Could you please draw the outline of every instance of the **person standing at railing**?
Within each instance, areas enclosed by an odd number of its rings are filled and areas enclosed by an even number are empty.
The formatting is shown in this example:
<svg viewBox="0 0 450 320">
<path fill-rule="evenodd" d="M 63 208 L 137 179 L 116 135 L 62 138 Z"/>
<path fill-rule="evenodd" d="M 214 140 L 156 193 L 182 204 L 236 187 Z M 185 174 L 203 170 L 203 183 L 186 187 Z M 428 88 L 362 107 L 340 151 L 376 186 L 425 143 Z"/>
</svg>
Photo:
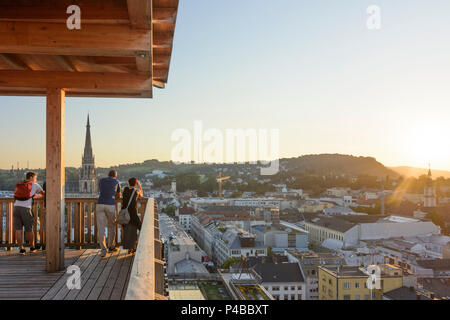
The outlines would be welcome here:
<svg viewBox="0 0 450 320">
<path fill-rule="evenodd" d="M 129 186 L 124 188 L 123 193 L 123 205 L 129 204 L 127 208 L 130 216 L 130 220 L 128 224 L 123 225 L 123 248 L 128 250 L 128 254 L 135 252 L 137 239 L 137 230 L 141 230 L 141 221 L 137 213 L 137 200 L 143 196 L 143 191 L 140 183 L 137 179 L 133 177 L 128 180 Z"/>
<path fill-rule="evenodd" d="M 38 198 L 45 194 L 42 188 L 37 182 L 37 173 L 33 172 L 28 172 L 26 175 L 26 180 L 17 183 L 14 192 L 14 197 L 15 199 L 13 213 L 14 227 L 16 234 L 16 239 L 20 250 L 20 254 L 25 255 L 26 252 L 23 243 L 23 229 L 25 229 L 26 237 L 30 245 L 30 253 L 36 252 L 33 228 L 34 217 L 32 211 L 32 204 L 33 198 Z"/>
<path fill-rule="evenodd" d="M 107 251 L 112 252 L 117 251 L 115 240 L 116 234 L 116 214 L 115 205 L 116 199 L 120 199 L 121 195 L 120 183 L 117 179 L 117 173 L 115 170 L 111 170 L 106 178 L 102 178 L 99 183 L 99 190 L 100 192 L 96 208 L 96 214 L 98 233 L 98 238 L 101 249 L 101 257 L 106 256 Z M 106 234 L 105 229 L 107 229 L 108 242 L 106 242 Z"/>
</svg>

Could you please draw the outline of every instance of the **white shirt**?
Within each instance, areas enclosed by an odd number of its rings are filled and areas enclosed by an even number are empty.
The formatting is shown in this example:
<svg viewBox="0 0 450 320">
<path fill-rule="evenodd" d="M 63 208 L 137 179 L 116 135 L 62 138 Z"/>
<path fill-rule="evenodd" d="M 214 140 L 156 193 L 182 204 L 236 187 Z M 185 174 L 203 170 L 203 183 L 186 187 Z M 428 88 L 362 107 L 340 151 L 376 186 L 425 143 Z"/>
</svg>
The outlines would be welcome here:
<svg viewBox="0 0 450 320">
<path fill-rule="evenodd" d="M 25 201 L 15 200 L 14 205 L 15 206 L 23 207 L 31 209 L 32 203 L 32 197 L 37 193 L 39 193 L 44 190 L 42 188 L 38 183 L 34 183 L 32 184 L 31 193 L 31 198 Z"/>
</svg>

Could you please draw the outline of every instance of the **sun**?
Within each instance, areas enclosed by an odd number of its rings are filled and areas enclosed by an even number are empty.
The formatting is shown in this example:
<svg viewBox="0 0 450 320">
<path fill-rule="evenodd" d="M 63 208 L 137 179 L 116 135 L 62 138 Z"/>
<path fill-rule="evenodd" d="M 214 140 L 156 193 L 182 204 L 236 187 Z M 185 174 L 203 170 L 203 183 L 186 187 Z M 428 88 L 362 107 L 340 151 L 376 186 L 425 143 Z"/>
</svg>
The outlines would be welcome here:
<svg viewBox="0 0 450 320">
<path fill-rule="evenodd" d="M 422 167 L 427 167 L 431 164 L 432 166 L 447 162 L 450 158 L 450 153 L 447 147 L 446 147 L 448 136 L 448 129 L 442 130 L 438 127 L 434 126 L 423 126 L 409 131 L 407 135 L 405 135 L 404 148 L 404 153 L 408 161 L 415 166 Z"/>
</svg>

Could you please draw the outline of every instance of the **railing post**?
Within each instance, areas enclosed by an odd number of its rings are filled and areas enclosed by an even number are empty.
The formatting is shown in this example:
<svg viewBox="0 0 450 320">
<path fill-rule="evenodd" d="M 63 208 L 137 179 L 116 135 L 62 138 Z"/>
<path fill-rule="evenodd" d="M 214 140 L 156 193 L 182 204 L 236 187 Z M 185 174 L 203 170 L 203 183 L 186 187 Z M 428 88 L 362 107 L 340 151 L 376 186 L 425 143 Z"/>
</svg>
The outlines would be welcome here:
<svg viewBox="0 0 450 320">
<path fill-rule="evenodd" d="M 93 208 L 94 212 L 94 241 L 96 245 L 98 242 L 98 230 L 97 221 L 96 206 L 97 202 L 95 200 L 94 203 L 94 210 Z"/>
<path fill-rule="evenodd" d="M 67 207 L 67 244 L 70 245 L 71 245 L 72 241 L 72 206 L 73 206 L 72 202 L 68 202 L 66 203 Z"/>
<path fill-rule="evenodd" d="M 7 230 L 6 239 L 8 245 L 9 243 L 7 250 L 10 251 L 12 250 L 12 247 L 15 242 L 15 234 L 13 226 L 13 202 L 8 202 L 6 205 L 6 213 L 7 217 L 6 222 L 6 232 Z"/>
<path fill-rule="evenodd" d="M 4 212 L 3 208 L 4 206 L 2 201 L 0 201 L 0 245 L 4 244 L 3 243 L 3 231 L 4 233 L 3 226 L 3 219 L 4 215 L 3 212 Z"/>
<path fill-rule="evenodd" d="M 79 250 L 81 249 L 81 204 L 80 202 L 76 202 L 75 204 L 74 221 L 74 240 L 76 244 L 76 249 Z"/>
</svg>

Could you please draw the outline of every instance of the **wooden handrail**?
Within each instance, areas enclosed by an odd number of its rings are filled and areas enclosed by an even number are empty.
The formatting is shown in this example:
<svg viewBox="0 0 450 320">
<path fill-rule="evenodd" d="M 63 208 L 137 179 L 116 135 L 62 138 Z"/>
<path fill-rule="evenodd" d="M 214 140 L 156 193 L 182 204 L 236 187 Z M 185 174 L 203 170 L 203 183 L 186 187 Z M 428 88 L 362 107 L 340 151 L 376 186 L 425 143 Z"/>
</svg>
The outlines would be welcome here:
<svg viewBox="0 0 450 320">
<path fill-rule="evenodd" d="M 140 232 L 138 244 L 131 271 L 125 299 L 128 300 L 161 300 L 168 299 L 164 297 L 164 261 L 162 261 L 162 244 L 159 238 L 159 231 L 157 236 L 155 231 L 159 226 L 158 217 L 158 213 L 155 200 L 151 198 L 148 201 L 146 208 L 145 217 L 142 223 L 142 227 Z"/>
<path fill-rule="evenodd" d="M 65 198 L 65 225 L 61 227 L 65 228 L 65 246 L 78 248 L 85 247 L 94 248 L 98 247 L 98 233 L 96 217 L 96 208 L 97 198 Z M 13 198 L 0 198 L 0 247 L 5 247 L 9 250 L 16 245 L 13 218 Z M 45 232 L 45 216 L 46 214 L 43 199 L 33 201 L 32 209 L 34 216 L 34 226 L 33 231 L 35 234 L 35 240 L 39 239 L 38 243 L 45 244 L 46 235 Z M 138 201 L 138 214 L 143 218 L 145 214 L 148 198 L 140 198 Z M 116 242 L 119 246 L 122 242 L 123 231 L 121 226 L 117 226 L 116 238 Z M 116 213 L 117 215 L 122 203 L 122 199 L 116 200 Z M 3 219 L 6 221 L 4 229 L 3 227 Z"/>
</svg>

